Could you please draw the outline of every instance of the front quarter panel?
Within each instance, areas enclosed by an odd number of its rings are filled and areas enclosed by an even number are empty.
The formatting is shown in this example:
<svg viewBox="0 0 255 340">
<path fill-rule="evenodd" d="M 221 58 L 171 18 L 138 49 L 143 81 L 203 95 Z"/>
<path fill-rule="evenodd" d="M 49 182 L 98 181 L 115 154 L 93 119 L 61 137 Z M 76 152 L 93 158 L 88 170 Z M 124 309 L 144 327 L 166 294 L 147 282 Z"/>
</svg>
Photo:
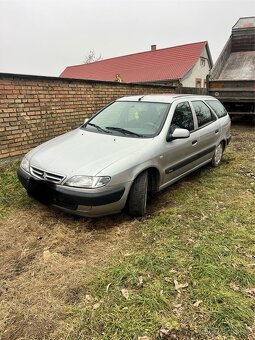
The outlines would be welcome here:
<svg viewBox="0 0 255 340">
<path fill-rule="evenodd" d="M 111 176 L 111 181 L 108 185 L 114 186 L 126 183 L 132 183 L 137 176 L 142 172 L 147 169 L 152 167 L 157 169 L 160 173 L 160 162 L 161 142 L 159 137 L 151 139 L 148 143 L 145 148 L 125 157 L 122 158 L 118 161 L 104 169 L 97 175 L 102 176 Z"/>
</svg>

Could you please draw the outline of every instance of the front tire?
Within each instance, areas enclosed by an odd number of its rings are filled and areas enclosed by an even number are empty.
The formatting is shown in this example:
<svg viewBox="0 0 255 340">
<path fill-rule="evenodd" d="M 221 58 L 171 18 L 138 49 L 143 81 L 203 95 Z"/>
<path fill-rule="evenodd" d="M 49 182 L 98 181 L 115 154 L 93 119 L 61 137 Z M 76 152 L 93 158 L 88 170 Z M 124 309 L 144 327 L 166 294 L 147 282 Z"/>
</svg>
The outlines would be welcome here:
<svg viewBox="0 0 255 340">
<path fill-rule="evenodd" d="M 142 173 L 134 180 L 134 181 L 129 193 L 128 208 L 129 214 L 136 217 L 143 216 L 145 215 L 146 211 L 147 204 L 148 188 L 148 172 L 146 171 Z"/>
<path fill-rule="evenodd" d="M 213 167 L 216 167 L 220 165 L 223 155 L 224 147 L 223 148 L 223 143 L 220 143 L 216 148 L 213 156 L 212 161 L 211 163 Z"/>
</svg>

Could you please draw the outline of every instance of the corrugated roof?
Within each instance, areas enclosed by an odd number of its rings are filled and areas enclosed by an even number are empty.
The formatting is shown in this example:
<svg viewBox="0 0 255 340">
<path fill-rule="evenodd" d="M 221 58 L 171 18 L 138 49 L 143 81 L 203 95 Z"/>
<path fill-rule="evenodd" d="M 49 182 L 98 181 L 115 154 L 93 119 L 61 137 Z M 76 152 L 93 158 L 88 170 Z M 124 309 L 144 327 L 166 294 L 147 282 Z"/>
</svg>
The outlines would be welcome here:
<svg viewBox="0 0 255 340">
<path fill-rule="evenodd" d="M 61 73 L 60 77 L 65 78 L 85 79 L 109 81 L 115 81 L 116 77 L 116 74 L 119 74 L 123 82 L 129 83 L 134 82 L 145 82 L 169 80 L 181 79 L 194 65 L 200 56 L 207 43 L 208 42 L 204 41 L 202 42 L 194 43 L 150 51 L 112 58 L 99 61 L 88 64 L 77 65 L 68 67 Z"/>
</svg>

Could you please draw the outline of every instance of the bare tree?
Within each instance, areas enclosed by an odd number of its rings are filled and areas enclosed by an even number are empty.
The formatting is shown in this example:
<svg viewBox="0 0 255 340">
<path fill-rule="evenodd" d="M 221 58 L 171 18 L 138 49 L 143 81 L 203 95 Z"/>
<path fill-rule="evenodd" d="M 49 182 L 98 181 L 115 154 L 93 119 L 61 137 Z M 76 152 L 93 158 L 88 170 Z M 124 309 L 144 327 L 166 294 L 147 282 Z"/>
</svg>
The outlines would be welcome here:
<svg viewBox="0 0 255 340">
<path fill-rule="evenodd" d="M 102 60 L 103 58 L 101 54 L 97 55 L 96 54 L 93 48 L 92 51 L 91 49 L 87 55 L 86 55 L 84 60 L 83 62 L 84 64 L 88 64 L 94 62 Z"/>
</svg>

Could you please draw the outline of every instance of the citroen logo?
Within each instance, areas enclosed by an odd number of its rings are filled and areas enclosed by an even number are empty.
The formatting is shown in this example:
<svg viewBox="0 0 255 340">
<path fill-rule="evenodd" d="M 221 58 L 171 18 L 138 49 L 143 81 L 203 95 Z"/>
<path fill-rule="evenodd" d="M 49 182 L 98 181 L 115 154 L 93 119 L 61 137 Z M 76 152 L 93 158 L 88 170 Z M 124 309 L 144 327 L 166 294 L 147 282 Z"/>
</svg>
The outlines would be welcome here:
<svg viewBox="0 0 255 340">
<path fill-rule="evenodd" d="M 46 172 L 43 172 L 43 177 L 45 181 L 47 178 Z"/>
</svg>

